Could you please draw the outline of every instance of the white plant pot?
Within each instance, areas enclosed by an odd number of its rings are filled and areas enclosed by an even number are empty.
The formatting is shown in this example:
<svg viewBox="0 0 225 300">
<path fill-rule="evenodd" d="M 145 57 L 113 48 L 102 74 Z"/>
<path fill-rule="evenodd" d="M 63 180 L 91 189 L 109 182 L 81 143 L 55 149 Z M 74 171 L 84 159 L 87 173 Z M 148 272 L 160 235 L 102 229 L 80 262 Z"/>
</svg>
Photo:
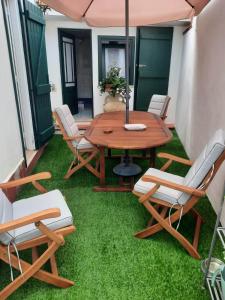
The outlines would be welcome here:
<svg viewBox="0 0 225 300">
<path fill-rule="evenodd" d="M 104 108 L 104 112 L 112 112 L 121 111 L 125 111 L 126 107 L 124 99 L 120 94 L 116 94 L 115 97 L 114 97 L 110 95 L 106 96 L 105 101 Z"/>
</svg>

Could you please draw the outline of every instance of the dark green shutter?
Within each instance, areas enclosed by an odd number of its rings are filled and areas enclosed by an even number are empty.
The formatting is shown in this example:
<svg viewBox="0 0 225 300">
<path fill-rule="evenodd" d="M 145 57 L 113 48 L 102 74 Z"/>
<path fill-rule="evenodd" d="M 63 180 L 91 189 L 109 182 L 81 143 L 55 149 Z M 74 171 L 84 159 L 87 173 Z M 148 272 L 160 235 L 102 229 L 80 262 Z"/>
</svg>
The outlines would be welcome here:
<svg viewBox="0 0 225 300">
<path fill-rule="evenodd" d="M 23 18 L 25 45 L 25 52 L 26 56 L 29 86 L 30 91 L 31 105 L 34 127 L 35 139 L 36 147 L 38 148 L 45 144 L 53 134 L 54 130 L 51 108 L 50 95 L 50 90 L 51 90 L 49 82 L 47 62 L 45 38 L 45 22 L 42 11 L 39 8 L 28 1 L 24 1 L 24 5 L 25 3 Z"/>
</svg>

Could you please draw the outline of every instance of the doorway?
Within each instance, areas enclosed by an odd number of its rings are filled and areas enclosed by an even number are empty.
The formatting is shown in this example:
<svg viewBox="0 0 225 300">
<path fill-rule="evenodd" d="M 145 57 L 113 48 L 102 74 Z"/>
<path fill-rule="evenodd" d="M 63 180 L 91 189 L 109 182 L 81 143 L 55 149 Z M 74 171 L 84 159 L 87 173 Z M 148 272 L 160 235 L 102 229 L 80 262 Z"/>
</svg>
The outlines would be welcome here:
<svg viewBox="0 0 225 300">
<path fill-rule="evenodd" d="M 92 74 L 92 58 L 91 35 L 91 30 L 87 29 L 59 29 L 59 43 L 60 59 L 61 75 L 62 93 L 63 103 L 68 105 L 76 121 L 87 121 L 93 118 L 93 97 Z"/>
<path fill-rule="evenodd" d="M 151 98 L 153 94 L 159 94 L 166 95 L 168 91 L 168 87 L 170 66 L 172 44 L 173 32 L 173 27 L 140 27 L 137 29 L 136 66 L 135 95 L 134 110 L 147 111 Z"/>
</svg>

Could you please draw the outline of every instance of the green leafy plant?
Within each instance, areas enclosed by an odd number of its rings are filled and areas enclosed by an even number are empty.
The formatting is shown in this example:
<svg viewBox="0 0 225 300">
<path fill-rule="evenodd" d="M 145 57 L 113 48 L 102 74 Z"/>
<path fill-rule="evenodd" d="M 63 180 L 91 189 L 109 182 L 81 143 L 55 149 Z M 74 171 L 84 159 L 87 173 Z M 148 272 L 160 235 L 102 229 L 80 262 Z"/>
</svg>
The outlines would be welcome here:
<svg viewBox="0 0 225 300">
<path fill-rule="evenodd" d="M 121 96 L 125 96 L 126 92 L 126 80 L 125 78 L 120 76 L 120 74 L 121 68 L 117 67 L 111 67 L 107 74 L 106 78 L 103 81 L 99 82 L 99 84 L 98 88 L 99 88 L 101 94 L 108 92 L 111 96 L 115 97 L 116 94 L 120 94 Z M 130 93 L 130 88 L 129 91 Z"/>
</svg>

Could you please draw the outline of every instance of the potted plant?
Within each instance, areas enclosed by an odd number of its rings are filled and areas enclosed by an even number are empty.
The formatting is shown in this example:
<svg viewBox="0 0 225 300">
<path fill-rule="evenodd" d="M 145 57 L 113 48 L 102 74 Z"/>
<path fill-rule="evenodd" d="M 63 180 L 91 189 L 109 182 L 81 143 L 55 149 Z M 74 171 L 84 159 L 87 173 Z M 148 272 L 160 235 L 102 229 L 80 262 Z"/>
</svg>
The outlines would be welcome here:
<svg viewBox="0 0 225 300">
<path fill-rule="evenodd" d="M 109 93 L 108 94 L 105 99 L 104 110 L 105 111 L 118 111 L 125 110 L 125 106 L 124 97 L 126 93 L 126 82 L 125 78 L 121 77 L 120 74 L 121 68 L 117 67 L 111 67 L 107 74 L 106 78 L 103 81 L 99 82 L 99 86 L 98 87 L 100 91 L 101 94 L 105 93 Z"/>
<path fill-rule="evenodd" d="M 102 81 L 99 84 L 100 93 L 103 94 L 104 92 L 108 92 L 111 96 L 115 97 L 116 94 L 121 94 L 119 95 L 123 96 L 125 95 L 126 87 L 126 82 L 125 78 L 121 77 L 120 74 L 121 68 L 117 67 L 111 67 L 107 74 L 106 78 Z"/>
</svg>

